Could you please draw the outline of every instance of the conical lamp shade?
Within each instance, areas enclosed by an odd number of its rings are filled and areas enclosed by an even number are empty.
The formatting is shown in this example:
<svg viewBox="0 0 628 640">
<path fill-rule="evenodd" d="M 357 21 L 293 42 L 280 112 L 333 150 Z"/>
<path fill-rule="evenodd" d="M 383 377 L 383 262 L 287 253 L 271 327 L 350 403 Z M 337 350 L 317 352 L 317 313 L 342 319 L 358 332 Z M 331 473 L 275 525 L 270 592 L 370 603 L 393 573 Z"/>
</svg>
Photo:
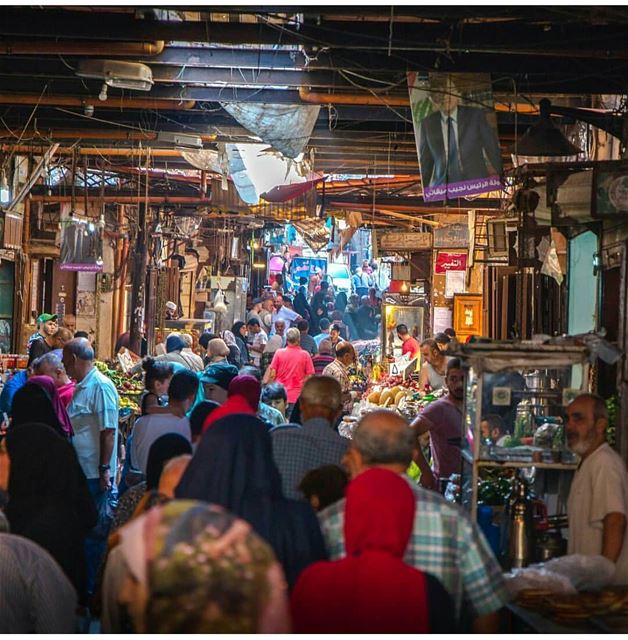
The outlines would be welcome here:
<svg viewBox="0 0 628 640">
<path fill-rule="evenodd" d="M 540 114 L 539 121 L 530 127 L 510 150 L 520 156 L 571 156 L 579 154 L 583 151 L 568 141 L 558 128 L 552 122 L 550 116 L 550 101 L 544 98 L 540 102 Z"/>
</svg>

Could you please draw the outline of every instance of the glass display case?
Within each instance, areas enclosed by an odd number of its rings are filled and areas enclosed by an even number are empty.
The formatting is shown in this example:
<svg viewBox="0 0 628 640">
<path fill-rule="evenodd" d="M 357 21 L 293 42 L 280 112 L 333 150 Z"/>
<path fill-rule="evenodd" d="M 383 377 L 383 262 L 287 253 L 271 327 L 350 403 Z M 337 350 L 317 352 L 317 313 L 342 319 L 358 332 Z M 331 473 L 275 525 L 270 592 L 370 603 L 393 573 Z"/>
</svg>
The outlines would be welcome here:
<svg viewBox="0 0 628 640">
<path fill-rule="evenodd" d="M 564 408 L 575 396 L 588 391 L 588 352 L 585 348 L 529 343 L 460 344 L 454 355 L 461 358 L 466 372 L 464 411 L 463 412 L 461 500 L 475 519 L 478 505 L 478 488 L 483 475 L 494 473 L 490 469 L 521 469 L 533 476 L 537 470 L 574 471 L 578 458 L 565 446 Z M 564 494 L 564 488 L 552 483 L 557 493 Z"/>
<path fill-rule="evenodd" d="M 427 304 L 423 296 L 418 297 L 413 295 L 393 294 L 386 294 L 382 302 L 381 345 L 381 357 L 384 362 L 399 358 L 402 354 L 401 350 L 403 344 L 397 335 L 396 328 L 399 324 L 405 324 L 413 337 L 420 343 L 424 338 L 425 311 Z"/>
</svg>

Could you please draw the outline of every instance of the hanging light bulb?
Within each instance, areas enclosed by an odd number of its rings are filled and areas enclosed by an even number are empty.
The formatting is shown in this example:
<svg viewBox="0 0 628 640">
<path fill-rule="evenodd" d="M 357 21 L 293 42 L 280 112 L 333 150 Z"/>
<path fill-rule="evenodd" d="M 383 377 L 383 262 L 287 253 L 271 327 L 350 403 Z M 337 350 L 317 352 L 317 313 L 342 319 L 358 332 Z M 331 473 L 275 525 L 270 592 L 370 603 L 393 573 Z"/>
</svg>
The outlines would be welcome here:
<svg viewBox="0 0 628 640">
<path fill-rule="evenodd" d="M 107 100 L 108 96 L 107 94 L 108 90 L 107 84 L 103 84 L 100 92 L 98 97 L 100 101 L 104 101 L 103 102 Z"/>
</svg>

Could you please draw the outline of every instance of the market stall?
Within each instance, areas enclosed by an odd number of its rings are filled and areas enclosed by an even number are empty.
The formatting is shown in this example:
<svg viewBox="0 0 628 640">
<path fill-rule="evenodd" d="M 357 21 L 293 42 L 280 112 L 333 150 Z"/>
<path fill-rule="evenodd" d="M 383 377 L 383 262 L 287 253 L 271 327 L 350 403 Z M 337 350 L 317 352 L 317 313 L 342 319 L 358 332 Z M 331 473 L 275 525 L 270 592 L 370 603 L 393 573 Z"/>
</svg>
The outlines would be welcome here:
<svg viewBox="0 0 628 640">
<path fill-rule="evenodd" d="M 118 466 L 121 471 L 125 460 L 127 438 L 132 431 L 135 420 L 141 415 L 141 397 L 144 391 L 143 374 L 133 374 L 124 371 L 120 361 L 110 361 L 106 362 L 95 360 L 94 365 L 99 371 L 113 382 L 120 398 L 118 427 L 120 434 L 118 442 Z"/>
<path fill-rule="evenodd" d="M 423 294 L 413 294 L 409 289 L 405 292 L 393 293 L 388 292 L 384 294 L 382 301 L 381 344 L 381 357 L 383 362 L 392 362 L 402 354 L 402 343 L 397 335 L 396 328 L 400 323 L 407 326 L 410 334 L 420 343 L 424 339 L 425 323 L 429 304 Z"/>
</svg>

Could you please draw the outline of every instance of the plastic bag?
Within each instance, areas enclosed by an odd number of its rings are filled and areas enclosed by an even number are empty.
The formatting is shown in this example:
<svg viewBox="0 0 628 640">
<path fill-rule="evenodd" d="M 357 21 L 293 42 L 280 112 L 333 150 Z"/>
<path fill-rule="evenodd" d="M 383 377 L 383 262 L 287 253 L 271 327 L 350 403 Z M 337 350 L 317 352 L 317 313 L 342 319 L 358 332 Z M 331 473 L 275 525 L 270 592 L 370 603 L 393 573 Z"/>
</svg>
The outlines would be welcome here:
<svg viewBox="0 0 628 640">
<path fill-rule="evenodd" d="M 111 525 L 118 503 L 118 493 L 112 489 L 102 492 L 97 505 L 97 512 L 98 516 L 96 526 L 89 532 L 92 536 L 106 539 L 109 534 Z"/>
<path fill-rule="evenodd" d="M 525 589 L 539 589 L 548 590 L 557 594 L 565 594 L 576 593 L 576 590 L 571 583 L 565 576 L 542 569 L 537 569 L 530 567 L 519 569 L 513 569 L 511 572 L 504 575 L 505 582 L 510 594 L 514 597 L 521 591 Z"/>
<path fill-rule="evenodd" d="M 615 564 L 602 556 L 589 556 L 578 554 L 572 554 L 520 569 L 516 569 L 505 575 L 506 585 L 512 595 L 516 595 L 520 591 L 524 589 L 542 589 L 564 594 L 575 593 L 579 591 L 593 591 L 598 590 L 611 583 L 615 574 Z"/>
<path fill-rule="evenodd" d="M 575 589 L 579 591 L 598 590 L 610 584 L 614 579 L 616 568 L 614 563 L 601 555 L 593 556 L 578 554 L 574 554 L 550 560 L 542 565 L 547 571 L 567 577 Z"/>
</svg>

